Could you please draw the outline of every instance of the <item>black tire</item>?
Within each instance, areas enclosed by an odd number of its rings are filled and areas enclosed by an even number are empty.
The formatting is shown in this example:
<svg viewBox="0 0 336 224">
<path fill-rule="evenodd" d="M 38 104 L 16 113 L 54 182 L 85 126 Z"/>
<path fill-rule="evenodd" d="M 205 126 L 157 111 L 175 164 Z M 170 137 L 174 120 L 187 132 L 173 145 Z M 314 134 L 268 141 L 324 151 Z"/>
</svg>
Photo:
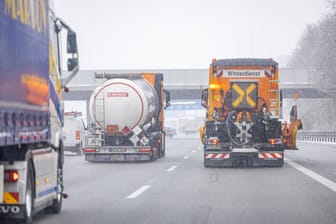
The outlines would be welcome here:
<svg viewBox="0 0 336 224">
<path fill-rule="evenodd" d="M 209 165 L 207 164 L 205 158 L 203 164 L 205 168 L 209 168 Z"/>
<path fill-rule="evenodd" d="M 159 158 L 161 158 L 165 156 L 165 138 L 163 136 L 165 135 L 161 134 L 160 141 L 160 143 L 158 147 L 159 147 Z"/>
<path fill-rule="evenodd" d="M 82 143 L 79 144 L 75 147 L 77 147 L 76 154 L 79 155 L 83 155 L 82 147 Z"/>
<path fill-rule="evenodd" d="M 62 158 L 63 156 L 63 152 L 62 154 L 63 149 L 63 145 L 61 143 L 60 145 L 59 152 L 59 156 L 57 166 L 57 195 L 55 199 L 53 199 L 53 201 L 52 205 L 46 210 L 50 213 L 56 214 L 60 213 L 62 207 L 63 191 L 64 187 L 63 186 L 63 163 L 64 159 Z"/>
<path fill-rule="evenodd" d="M 156 152 L 153 151 L 151 156 L 150 157 L 150 161 L 153 162 L 157 160 L 159 156 L 159 150 L 154 151 Z"/>
<path fill-rule="evenodd" d="M 280 168 L 284 166 L 284 161 L 283 157 L 280 161 L 279 165 L 276 167 L 280 167 Z"/>
<path fill-rule="evenodd" d="M 164 134 L 162 139 L 161 142 L 160 147 L 161 145 L 160 149 L 161 147 L 161 157 L 165 157 L 165 134 Z"/>
<path fill-rule="evenodd" d="M 34 199 L 35 186 L 34 177 L 33 164 L 29 161 L 28 163 L 27 178 L 26 188 L 25 197 L 26 199 L 25 204 L 24 219 L 19 222 L 20 223 L 27 224 L 31 224 L 33 220 Z"/>
</svg>

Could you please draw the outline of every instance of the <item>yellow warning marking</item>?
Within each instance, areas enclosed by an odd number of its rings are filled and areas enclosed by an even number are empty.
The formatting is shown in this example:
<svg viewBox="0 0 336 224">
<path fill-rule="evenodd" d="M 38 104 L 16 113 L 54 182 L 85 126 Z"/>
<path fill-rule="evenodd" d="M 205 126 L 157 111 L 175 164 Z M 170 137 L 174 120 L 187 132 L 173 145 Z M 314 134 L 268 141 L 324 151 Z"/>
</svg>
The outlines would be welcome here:
<svg viewBox="0 0 336 224">
<path fill-rule="evenodd" d="M 243 101 L 245 94 L 243 90 L 235 83 L 232 87 L 239 95 L 237 99 L 231 104 L 235 107 L 236 107 Z"/>
<path fill-rule="evenodd" d="M 4 192 L 4 203 L 7 204 L 18 204 L 18 201 L 9 193 L 11 192 Z"/>
<path fill-rule="evenodd" d="M 252 83 L 246 90 L 246 101 L 251 107 L 255 107 L 256 103 L 251 99 L 249 95 L 256 87 L 256 85 Z"/>
</svg>

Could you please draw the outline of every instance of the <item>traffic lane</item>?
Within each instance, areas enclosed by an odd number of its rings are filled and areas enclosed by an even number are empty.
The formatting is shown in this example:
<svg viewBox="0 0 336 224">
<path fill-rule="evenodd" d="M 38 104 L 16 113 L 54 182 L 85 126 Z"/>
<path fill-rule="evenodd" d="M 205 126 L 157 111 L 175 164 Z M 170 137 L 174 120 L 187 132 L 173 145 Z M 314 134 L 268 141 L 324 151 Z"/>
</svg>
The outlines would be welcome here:
<svg viewBox="0 0 336 224">
<path fill-rule="evenodd" d="M 87 197 L 82 203 L 75 203 L 66 208 L 59 216 L 43 217 L 43 223 L 114 223 L 210 223 L 227 221 L 237 223 L 255 222 L 264 223 L 299 223 L 304 221 L 308 223 L 335 223 L 334 211 L 335 205 L 335 199 L 326 188 L 286 164 L 283 168 L 233 169 L 203 169 L 202 150 L 192 150 L 196 146 L 189 147 L 186 151 L 184 146 L 198 145 L 198 141 L 183 141 L 176 143 L 171 143 L 180 151 L 172 150 L 178 166 L 170 172 L 166 171 L 157 176 L 139 184 L 138 189 L 144 186 L 151 186 L 147 190 L 134 199 L 127 199 L 126 195 L 119 197 L 120 193 L 109 192 L 105 197 L 100 197 L 102 201 L 98 204 L 96 196 L 87 196 L 88 192 L 80 191 L 81 197 Z M 284 220 L 282 216 L 287 216 L 284 222 L 276 222 L 280 220 Z M 117 186 L 122 187 L 121 182 L 117 181 Z M 323 190 L 314 190 L 315 186 Z M 166 165 L 176 165 L 174 162 Z M 261 220 L 260 216 L 264 216 L 268 215 Z M 128 195 L 135 191 L 130 191 Z M 93 203 L 88 203 L 91 199 Z"/>
<path fill-rule="evenodd" d="M 76 186 L 80 183 L 84 183 L 87 179 L 93 182 L 97 179 L 101 179 L 103 177 L 110 177 L 110 174 L 114 178 L 118 180 L 126 176 L 133 176 L 133 171 L 142 171 L 144 172 L 139 172 L 136 178 L 148 179 L 150 177 L 154 175 L 155 177 L 155 172 L 159 172 L 164 169 L 180 162 L 182 156 L 187 152 L 196 147 L 197 147 L 198 143 L 190 144 L 181 147 L 181 140 L 166 140 L 166 156 L 154 162 L 136 162 L 114 163 L 102 163 L 98 162 L 96 163 L 88 162 L 84 160 L 84 156 L 65 156 L 64 173 L 64 177 L 65 187 L 67 188 L 72 186 Z"/>
<path fill-rule="evenodd" d="M 101 216 L 106 217 L 111 217 L 111 212 L 110 208 L 115 208 L 129 195 L 138 189 L 141 184 L 145 182 L 154 182 L 171 167 L 179 165 L 183 159 L 185 154 L 198 146 L 198 142 L 181 147 L 181 141 L 173 141 L 166 141 L 166 157 L 153 162 L 135 163 L 91 163 L 84 161 L 84 157 L 80 156 L 72 156 L 66 157 L 64 171 L 65 192 L 69 194 L 69 198 L 64 200 L 62 212 L 58 215 L 54 216 L 39 214 L 35 219 L 35 223 L 71 223 L 83 223 L 97 223 L 97 219 L 102 219 Z M 107 219 L 105 223 L 110 223 Z"/>
<path fill-rule="evenodd" d="M 204 169 L 202 163 L 202 153 L 200 149 L 171 173 L 152 185 L 150 189 L 134 200 L 125 202 L 124 206 L 128 210 L 118 209 L 118 213 L 123 214 L 116 219 L 117 223 L 160 223 L 268 223 L 336 223 L 336 214 L 334 209 L 336 205 L 336 197 L 334 193 L 317 182 L 286 164 L 281 168 L 244 168 Z"/>
<path fill-rule="evenodd" d="M 300 150 L 291 151 L 289 150 L 285 151 L 285 156 L 295 162 L 315 172 L 324 177 L 329 179 L 334 182 L 336 182 L 336 144 L 311 143 L 303 142 L 298 142 L 297 144 Z"/>
</svg>

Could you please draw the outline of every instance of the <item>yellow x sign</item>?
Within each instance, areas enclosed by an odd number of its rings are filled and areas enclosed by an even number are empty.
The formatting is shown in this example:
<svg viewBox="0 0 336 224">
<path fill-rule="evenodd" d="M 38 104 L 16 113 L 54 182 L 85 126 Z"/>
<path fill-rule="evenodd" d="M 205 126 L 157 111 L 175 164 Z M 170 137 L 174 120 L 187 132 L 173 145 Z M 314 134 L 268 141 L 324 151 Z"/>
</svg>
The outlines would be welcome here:
<svg viewBox="0 0 336 224">
<path fill-rule="evenodd" d="M 246 90 L 246 101 L 253 109 L 256 105 L 256 101 L 255 103 L 250 97 L 250 93 L 256 88 L 256 85 L 252 83 Z"/>
<path fill-rule="evenodd" d="M 246 92 L 244 92 L 244 90 L 240 88 L 240 86 L 235 83 L 234 83 L 232 87 L 238 94 L 239 95 L 235 101 L 231 104 L 236 108 L 246 97 L 246 102 L 252 107 L 254 108 L 256 104 L 257 103 L 253 101 L 249 95 L 256 87 L 256 86 L 253 82 L 246 90 Z"/>
</svg>

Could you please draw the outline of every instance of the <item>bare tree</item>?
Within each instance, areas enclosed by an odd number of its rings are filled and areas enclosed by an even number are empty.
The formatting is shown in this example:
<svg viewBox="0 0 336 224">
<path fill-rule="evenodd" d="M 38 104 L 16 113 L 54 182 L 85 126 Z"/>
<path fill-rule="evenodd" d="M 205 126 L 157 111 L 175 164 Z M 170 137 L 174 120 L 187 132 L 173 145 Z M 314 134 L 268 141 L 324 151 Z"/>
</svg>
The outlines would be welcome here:
<svg viewBox="0 0 336 224">
<path fill-rule="evenodd" d="M 329 8 L 334 11 L 336 11 L 336 0 L 327 0 L 328 8 Z"/>
<path fill-rule="evenodd" d="M 307 27 L 291 57 L 289 64 L 290 67 L 297 68 L 303 68 L 311 70 L 312 77 L 310 77 L 313 82 L 323 89 L 336 89 L 336 78 L 335 80 L 336 69 L 336 9 L 331 13 L 327 14 L 318 24 L 312 25 L 307 26 Z M 331 5 L 336 4 L 336 0 L 329 0 Z"/>
</svg>

